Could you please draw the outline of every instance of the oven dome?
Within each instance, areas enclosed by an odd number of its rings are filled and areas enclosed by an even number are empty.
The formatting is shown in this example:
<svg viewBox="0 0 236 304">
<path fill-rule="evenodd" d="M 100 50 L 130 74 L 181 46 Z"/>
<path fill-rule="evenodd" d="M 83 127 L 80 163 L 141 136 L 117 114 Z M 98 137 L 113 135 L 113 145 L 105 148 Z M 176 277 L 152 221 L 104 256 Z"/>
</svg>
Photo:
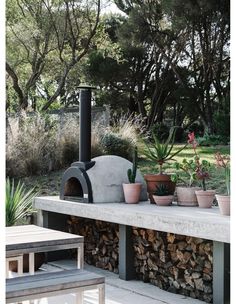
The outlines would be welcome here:
<svg viewBox="0 0 236 304">
<path fill-rule="evenodd" d="M 128 183 L 127 170 L 132 167 L 132 163 L 126 159 L 118 156 L 112 155 L 107 155 L 105 156 L 101 156 L 91 159 L 96 162 L 93 167 L 86 171 L 91 183 L 94 203 L 105 203 L 120 202 L 124 202 L 124 195 L 123 190 L 122 183 Z M 139 170 L 137 170 L 136 182 L 142 183 L 142 188 L 140 197 L 140 201 L 144 201 L 148 200 L 147 193 L 146 183 Z"/>
</svg>

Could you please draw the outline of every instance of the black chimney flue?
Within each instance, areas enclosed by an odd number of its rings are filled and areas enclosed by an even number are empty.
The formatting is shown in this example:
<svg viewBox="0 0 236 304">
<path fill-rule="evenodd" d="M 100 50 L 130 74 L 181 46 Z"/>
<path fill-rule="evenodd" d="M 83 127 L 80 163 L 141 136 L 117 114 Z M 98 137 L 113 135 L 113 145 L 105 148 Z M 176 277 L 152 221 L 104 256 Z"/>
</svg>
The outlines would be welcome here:
<svg viewBox="0 0 236 304">
<path fill-rule="evenodd" d="M 94 165 L 94 162 L 91 162 L 91 103 L 92 89 L 96 88 L 91 86 L 85 85 L 81 85 L 79 86 L 80 92 L 79 100 L 80 102 L 80 125 L 80 130 L 79 151 L 79 162 L 76 162 L 76 164 L 83 164 L 86 170 L 87 169 L 88 169 Z"/>
<path fill-rule="evenodd" d="M 72 163 L 70 167 L 65 171 L 62 177 L 60 192 L 60 199 L 65 200 L 80 201 L 89 203 L 93 203 L 93 196 L 91 183 L 86 171 L 95 165 L 95 161 L 91 161 L 91 90 L 95 87 L 84 85 L 79 86 L 80 92 L 80 98 L 79 96 L 80 104 L 80 130 L 79 153 L 79 161 Z"/>
<path fill-rule="evenodd" d="M 84 163 L 90 162 L 91 158 L 91 87 L 79 87 L 80 89 L 80 94 L 79 98 L 80 102 L 80 131 L 79 152 L 79 161 L 82 162 L 86 162 Z"/>
</svg>

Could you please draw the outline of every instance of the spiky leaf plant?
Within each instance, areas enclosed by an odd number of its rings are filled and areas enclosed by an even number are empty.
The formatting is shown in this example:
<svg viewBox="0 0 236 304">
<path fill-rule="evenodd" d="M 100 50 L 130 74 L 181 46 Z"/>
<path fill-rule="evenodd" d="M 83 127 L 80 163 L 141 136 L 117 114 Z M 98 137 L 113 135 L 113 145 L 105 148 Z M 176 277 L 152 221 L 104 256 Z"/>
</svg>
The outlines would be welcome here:
<svg viewBox="0 0 236 304">
<path fill-rule="evenodd" d="M 187 144 L 176 151 L 176 152 L 172 153 L 173 147 L 174 147 L 175 135 L 177 129 L 176 125 L 170 129 L 169 135 L 166 141 L 164 142 L 160 142 L 160 140 L 159 140 L 154 132 L 152 132 L 152 136 L 153 142 L 148 143 L 150 144 L 145 143 L 146 149 L 143 153 L 145 156 L 154 161 L 159 165 L 159 173 L 162 174 L 162 168 L 163 164 L 171 160 L 184 149 L 186 148 Z"/>
<path fill-rule="evenodd" d="M 163 184 L 159 184 L 161 185 L 157 186 L 155 192 L 153 192 L 153 195 L 160 196 L 166 196 L 171 195 L 171 193 L 167 185 Z"/>
<path fill-rule="evenodd" d="M 32 203 L 34 198 L 37 194 L 34 188 L 28 191 L 26 191 L 24 183 L 18 182 L 16 186 L 15 185 L 14 180 L 9 180 L 11 179 L 7 178 L 6 183 L 6 193 L 5 202 L 6 222 L 6 226 L 11 226 L 16 224 L 21 220 L 27 215 L 33 212 L 33 210 Z"/>
</svg>

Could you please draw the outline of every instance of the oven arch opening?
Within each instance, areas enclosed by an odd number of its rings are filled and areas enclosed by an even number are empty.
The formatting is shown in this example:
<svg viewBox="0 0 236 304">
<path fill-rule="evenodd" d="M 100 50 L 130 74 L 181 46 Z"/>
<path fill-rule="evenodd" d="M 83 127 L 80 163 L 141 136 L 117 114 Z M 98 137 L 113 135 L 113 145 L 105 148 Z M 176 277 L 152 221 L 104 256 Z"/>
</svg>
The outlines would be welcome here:
<svg viewBox="0 0 236 304">
<path fill-rule="evenodd" d="M 92 189 L 90 180 L 85 170 L 76 166 L 72 166 L 66 170 L 63 176 L 61 185 L 60 194 L 60 199 L 65 200 L 76 201 L 88 203 L 93 203 Z"/>
</svg>

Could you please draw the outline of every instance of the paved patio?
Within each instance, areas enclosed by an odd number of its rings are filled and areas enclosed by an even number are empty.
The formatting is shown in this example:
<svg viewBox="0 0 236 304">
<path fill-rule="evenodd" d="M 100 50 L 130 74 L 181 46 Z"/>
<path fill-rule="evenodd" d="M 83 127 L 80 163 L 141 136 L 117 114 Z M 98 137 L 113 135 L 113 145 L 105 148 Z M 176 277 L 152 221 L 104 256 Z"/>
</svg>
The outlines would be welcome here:
<svg viewBox="0 0 236 304">
<path fill-rule="evenodd" d="M 126 281 L 119 279 L 118 275 L 89 265 L 85 265 L 85 269 L 104 275 L 106 278 L 106 304 L 201 304 L 206 302 L 204 302 L 180 295 L 173 294 L 162 290 L 157 287 L 150 284 L 139 281 L 131 280 L 133 281 Z M 41 268 L 45 271 L 59 271 L 62 269 L 69 269 L 76 268 L 75 261 L 71 260 L 61 260 L 56 262 L 52 262 L 48 264 L 44 264 Z M 68 294 L 70 295 L 61 296 L 50 298 L 45 298 L 38 300 L 38 304 L 75 304 L 75 294 Z M 86 291 L 84 304 L 97 304 L 97 291 L 95 290 L 93 291 Z M 42 270 L 36 272 L 40 273 Z"/>
</svg>

